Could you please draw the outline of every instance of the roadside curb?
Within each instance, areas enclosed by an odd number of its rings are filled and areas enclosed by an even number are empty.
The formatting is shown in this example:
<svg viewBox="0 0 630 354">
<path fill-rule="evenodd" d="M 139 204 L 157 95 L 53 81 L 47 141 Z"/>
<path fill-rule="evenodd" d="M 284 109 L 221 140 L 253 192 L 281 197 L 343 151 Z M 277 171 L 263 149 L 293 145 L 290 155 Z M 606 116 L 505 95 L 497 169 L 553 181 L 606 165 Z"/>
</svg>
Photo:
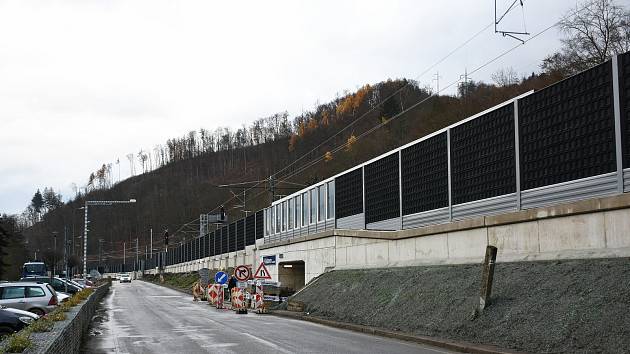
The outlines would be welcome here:
<svg viewBox="0 0 630 354">
<path fill-rule="evenodd" d="M 329 320 L 307 315 L 300 313 L 282 310 L 273 310 L 268 314 L 289 318 L 316 323 L 332 327 L 343 329 L 385 337 L 423 344 L 466 353 L 487 354 L 516 354 L 521 352 L 504 349 L 488 345 L 484 345 L 450 340 L 432 337 L 422 336 L 405 333 L 391 331 L 383 329 L 337 321 Z"/>
<path fill-rule="evenodd" d="M 189 295 L 192 295 L 192 290 L 185 289 L 172 286 L 168 284 L 163 284 L 150 281 L 142 279 L 136 279 L 136 281 L 141 281 L 156 285 L 162 286 L 170 289 L 185 293 Z"/>
</svg>

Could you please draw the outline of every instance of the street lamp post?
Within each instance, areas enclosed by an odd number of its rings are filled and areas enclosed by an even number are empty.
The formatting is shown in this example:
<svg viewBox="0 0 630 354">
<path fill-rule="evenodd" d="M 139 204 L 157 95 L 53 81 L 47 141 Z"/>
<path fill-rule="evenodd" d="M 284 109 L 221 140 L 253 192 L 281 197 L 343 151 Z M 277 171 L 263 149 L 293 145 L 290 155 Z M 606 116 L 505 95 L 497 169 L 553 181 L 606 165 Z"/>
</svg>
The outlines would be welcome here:
<svg viewBox="0 0 630 354">
<path fill-rule="evenodd" d="M 84 210 L 84 236 L 83 243 L 84 241 L 83 258 L 83 278 L 87 280 L 87 252 L 88 230 L 88 206 L 107 206 L 115 204 L 124 204 L 135 203 L 136 201 L 135 199 L 131 199 L 127 201 L 85 201 Z"/>
<path fill-rule="evenodd" d="M 58 231 L 53 231 L 52 234 L 54 238 L 53 260 L 53 270 L 52 275 L 54 279 L 56 272 L 56 254 L 57 248 L 56 244 Z"/>
</svg>

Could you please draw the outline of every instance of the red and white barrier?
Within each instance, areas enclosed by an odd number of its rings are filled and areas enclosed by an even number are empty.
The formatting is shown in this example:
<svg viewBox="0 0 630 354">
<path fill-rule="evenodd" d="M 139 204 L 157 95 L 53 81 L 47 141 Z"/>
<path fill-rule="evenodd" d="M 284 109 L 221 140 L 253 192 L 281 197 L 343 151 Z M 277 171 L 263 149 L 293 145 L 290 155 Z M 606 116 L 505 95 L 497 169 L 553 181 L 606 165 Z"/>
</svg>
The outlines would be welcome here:
<svg viewBox="0 0 630 354">
<path fill-rule="evenodd" d="M 216 305 L 217 302 L 219 297 L 219 289 L 221 285 L 219 284 L 209 284 L 207 290 L 207 298 L 210 305 Z"/>
<path fill-rule="evenodd" d="M 247 313 L 247 309 L 245 303 L 245 294 L 243 289 L 237 288 L 233 288 L 232 291 L 232 309 L 236 311 L 238 313 Z"/>
<path fill-rule="evenodd" d="M 221 285 L 217 284 L 217 294 L 216 303 L 215 305 L 217 309 L 223 309 L 224 307 L 224 289 Z"/>
<path fill-rule="evenodd" d="M 255 309 L 257 313 L 261 314 L 262 313 L 267 313 L 267 310 L 265 306 L 264 299 L 264 295 L 263 288 L 262 284 L 258 283 L 256 285 L 256 292 L 253 299 L 252 303 L 253 308 Z"/>
</svg>

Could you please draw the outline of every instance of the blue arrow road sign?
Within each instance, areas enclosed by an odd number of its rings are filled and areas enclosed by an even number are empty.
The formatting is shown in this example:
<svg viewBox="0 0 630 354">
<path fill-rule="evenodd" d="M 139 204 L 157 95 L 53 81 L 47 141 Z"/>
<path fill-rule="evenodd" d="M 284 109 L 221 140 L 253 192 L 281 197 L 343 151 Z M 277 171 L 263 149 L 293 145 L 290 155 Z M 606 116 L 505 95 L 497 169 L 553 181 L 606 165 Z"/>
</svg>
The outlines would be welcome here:
<svg viewBox="0 0 630 354">
<path fill-rule="evenodd" d="M 220 284 L 224 284 L 226 283 L 228 279 L 228 275 L 224 272 L 220 271 L 221 272 L 217 272 L 215 276 L 215 282 Z"/>
</svg>

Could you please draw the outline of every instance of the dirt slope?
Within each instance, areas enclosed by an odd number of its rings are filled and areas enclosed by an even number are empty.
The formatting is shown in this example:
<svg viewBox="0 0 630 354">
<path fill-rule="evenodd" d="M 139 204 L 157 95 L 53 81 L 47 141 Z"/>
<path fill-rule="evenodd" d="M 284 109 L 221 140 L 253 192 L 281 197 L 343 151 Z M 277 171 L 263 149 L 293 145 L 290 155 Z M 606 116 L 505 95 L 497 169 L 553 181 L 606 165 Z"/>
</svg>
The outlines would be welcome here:
<svg viewBox="0 0 630 354">
<path fill-rule="evenodd" d="M 488 344 L 530 352 L 595 352 L 630 353 L 630 260 L 626 258 L 612 259 L 509 263 L 498 263 L 495 270 L 492 304 L 478 317 L 471 316 L 478 301 L 481 273 L 481 265 L 433 266 L 380 269 L 335 271 L 325 274 L 313 284 L 295 296 L 295 300 L 306 302 L 306 311 L 314 316 L 424 335 Z"/>
</svg>

